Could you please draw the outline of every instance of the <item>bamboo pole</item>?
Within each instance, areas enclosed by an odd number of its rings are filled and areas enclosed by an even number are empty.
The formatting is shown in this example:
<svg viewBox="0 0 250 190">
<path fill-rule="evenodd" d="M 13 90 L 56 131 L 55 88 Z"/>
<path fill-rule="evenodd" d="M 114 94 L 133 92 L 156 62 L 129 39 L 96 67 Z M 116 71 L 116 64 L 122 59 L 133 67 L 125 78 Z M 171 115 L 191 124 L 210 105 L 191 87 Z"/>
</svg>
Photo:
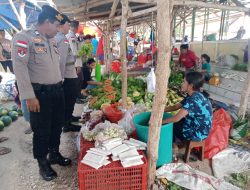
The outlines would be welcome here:
<svg viewBox="0 0 250 190">
<path fill-rule="evenodd" d="M 170 43 L 171 39 L 171 33 L 169 29 L 171 28 L 171 22 L 172 4 L 173 0 L 157 0 L 157 13 L 158 31 L 158 35 L 159 39 L 158 46 L 157 67 L 156 72 L 156 89 L 152 111 L 152 113 L 149 124 L 149 134 L 147 154 L 148 158 L 148 189 L 150 189 L 154 183 L 156 171 L 156 162 L 158 158 L 158 150 L 160 134 L 160 129 L 162 122 L 163 114 L 166 101 L 166 97 L 168 82 L 170 71 L 169 64 L 171 51 L 171 47 Z"/>
<path fill-rule="evenodd" d="M 191 37 L 191 41 L 193 42 L 194 41 L 194 37 L 195 25 L 195 16 L 196 12 L 195 8 L 193 8 L 192 15 L 192 24 Z"/>
<path fill-rule="evenodd" d="M 245 117 L 248 104 L 248 101 L 250 93 L 250 67 L 248 67 L 248 71 L 247 80 L 245 82 L 244 87 L 242 91 L 241 97 L 239 110 L 238 112 L 238 116 L 243 116 L 244 119 Z M 248 57 L 250 57 L 250 39 L 248 39 Z M 248 59 L 248 65 L 250 65 L 250 59 Z"/>
<path fill-rule="evenodd" d="M 109 16 L 109 18 L 110 18 L 114 17 L 118 4 L 120 1 L 121 0 L 114 0 L 111 10 L 111 12 Z"/>
<path fill-rule="evenodd" d="M 127 64 L 126 39 L 126 34 L 127 20 L 129 7 L 128 4 L 128 0 L 121 0 L 122 8 L 121 28 L 121 36 L 120 51 L 120 55 L 122 67 L 122 102 L 124 109 L 127 105 L 127 100 L 126 102 L 127 96 Z"/>
</svg>

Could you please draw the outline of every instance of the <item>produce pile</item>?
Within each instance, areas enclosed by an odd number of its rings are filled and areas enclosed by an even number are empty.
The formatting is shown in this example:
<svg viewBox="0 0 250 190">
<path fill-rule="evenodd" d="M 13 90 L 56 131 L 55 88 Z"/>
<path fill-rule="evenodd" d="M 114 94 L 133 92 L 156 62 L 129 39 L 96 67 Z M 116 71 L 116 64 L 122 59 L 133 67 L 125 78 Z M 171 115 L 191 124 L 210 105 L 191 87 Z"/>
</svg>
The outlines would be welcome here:
<svg viewBox="0 0 250 190">
<path fill-rule="evenodd" d="M 18 119 L 18 116 L 22 116 L 22 111 L 16 106 L 12 106 L 10 109 L 2 107 L 0 109 L 0 131 L 4 130 L 4 126 L 5 127 L 9 126 L 12 122 Z"/>
<path fill-rule="evenodd" d="M 91 90 L 92 97 L 89 102 L 91 108 L 96 109 L 101 109 L 103 105 L 112 104 L 116 102 L 121 102 L 121 94 L 122 82 L 120 74 L 112 73 L 112 74 L 103 76 L 103 81 L 104 85 Z M 149 111 L 152 109 L 154 94 L 152 93 L 148 93 L 147 90 L 146 77 L 141 76 L 139 77 L 128 77 L 128 94 L 127 105 L 129 109 L 135 104 L 144 104 Z M 182 101 L 183 98 L 177 94 L 177 92 L 173 90 L 168 90 L 166 101 L 166 106 L 170 106 Z M 176 88 L 180 88 L 180 84 L 183 82 L 182 74 L 179 73 L 170 78 L 169 83 Z"/>
</svg>

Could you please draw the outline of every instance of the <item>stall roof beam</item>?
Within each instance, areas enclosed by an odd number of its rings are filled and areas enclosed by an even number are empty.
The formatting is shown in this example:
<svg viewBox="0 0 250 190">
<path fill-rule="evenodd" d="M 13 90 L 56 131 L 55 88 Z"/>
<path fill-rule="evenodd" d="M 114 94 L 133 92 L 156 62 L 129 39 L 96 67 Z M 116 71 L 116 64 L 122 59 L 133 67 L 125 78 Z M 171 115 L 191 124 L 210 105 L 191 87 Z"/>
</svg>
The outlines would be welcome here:
<svg viewBox="0 0 250 190">
<path fill-rule="evenodd" d="M 121 0 L 114 0 L 111 10 L 109 17 L 110 18 L 114 17 L 114 16 L 116 12 L 117 7 L 120 1 Z"/>
</svg>

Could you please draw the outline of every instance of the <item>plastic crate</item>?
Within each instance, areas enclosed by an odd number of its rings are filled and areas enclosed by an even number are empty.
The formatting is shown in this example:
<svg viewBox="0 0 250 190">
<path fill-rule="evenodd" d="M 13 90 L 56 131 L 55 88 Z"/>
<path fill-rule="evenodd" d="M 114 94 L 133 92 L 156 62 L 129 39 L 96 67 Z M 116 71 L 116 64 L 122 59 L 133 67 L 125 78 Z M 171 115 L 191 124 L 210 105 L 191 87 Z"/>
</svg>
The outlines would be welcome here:
<svg viewBox="0 0 250 190">
<path fill-rule="evenodd" d="M 80 190 L 147 190 L 147 161 L 145 156 L 142 151 L 139 153 L 143 155 L 144 165 L 142 165 L 126 168 L 121 165 L 120 161 L 116 161 L 106 166 L 104 166 L 97 170 L 86 165 L 81 163 L 82 158 L 86 155 L 86 151 L 82 148 L 78 161 L 78 182 Z M 88 148 L 94 147 L 94 145 L 92 142 L 92 146 Z"/>
</svg>

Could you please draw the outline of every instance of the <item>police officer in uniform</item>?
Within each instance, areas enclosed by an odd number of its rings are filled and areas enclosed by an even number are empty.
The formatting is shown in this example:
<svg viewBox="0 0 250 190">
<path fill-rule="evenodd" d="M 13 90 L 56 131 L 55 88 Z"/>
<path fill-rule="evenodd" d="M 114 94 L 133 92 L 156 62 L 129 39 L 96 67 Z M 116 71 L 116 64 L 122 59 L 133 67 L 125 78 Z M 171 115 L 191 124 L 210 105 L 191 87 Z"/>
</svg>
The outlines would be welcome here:
<svg viewBox="0 0 250 190">
<path fill-rule="evenodd" d="M 38 162 L 40 174 L 44 180 L 49 181 L 57 177 L 57 173 L 51 168 L 51 164 L 58 164 L 62 166 L 70 165 L 71 160 L 62 156 L 59 152 L 61 129 L 64 122 L 64 92 L 62 86 L 62 78 L 59 66 L 59 55 L 56 43 L 53 39 L 57 33 L 59 25 L 63 20 L 63 16 L 58 11 L 48 5 L 43 6 L 42 10 L 38 17 L 38 24 L 32 29 L 20 32 L 13 38 L 12 50 L 14 69 L 19 89 L 21 99 L 26 100 L 27 106 L 30 112 L 30 122 L 33 132 L 33 153 L 34 157 Z"/>
<path fill-rule="evenodd" d="M 77 30 L 78 32 L 79 25 L 79 21 L 73 20 L 70 24 L 70 30 L 68 34 L 66 36 L 68 40 L 72 51 L 74 56 L 76 57 L 75 67 L 77 72 L 78 78 L 78 96 L 80 96 L 81 88 L 81 84 L 83 79 L 82 72 L 82 60 L 78 55 L 78 53 L 80 49 L 80 42 L 79 42 L 77 37 L 76 36 Z"/>
<path fill-rule="evenodd" d="M 59 27 L 59 31 L 57 34 L 55 38 L 57 42 L 59 52 L 60 56 L 60 66 L 62 77 L 64 80 L 63 84 L 65 99 L 65 123 L 63 129 L 64 132 L 73 131 L 79 131 L 80 125 L 79 127 L 71 125 L 72 118 L 72 114 L 74 109 L 74 107 L 78 93 L 78 80 L 75 67 L 76 58 L 73 53 L 70 47 L 69 42 L 65 35 L 68 33 L 70 25 L 70 21 L 68 17 L 65 15 L 62 16 L 64 17 L 63 24 Z"/>
</svg>

